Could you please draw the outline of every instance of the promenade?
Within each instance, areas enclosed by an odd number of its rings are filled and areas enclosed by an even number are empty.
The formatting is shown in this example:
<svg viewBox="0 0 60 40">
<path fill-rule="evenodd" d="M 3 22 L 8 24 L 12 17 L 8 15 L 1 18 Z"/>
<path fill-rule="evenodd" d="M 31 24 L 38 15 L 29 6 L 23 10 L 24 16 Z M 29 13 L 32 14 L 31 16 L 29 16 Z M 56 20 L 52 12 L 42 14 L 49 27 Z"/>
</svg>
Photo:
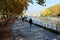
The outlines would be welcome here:
<svg viewBox="0 0 60 40">
<path fill-rule="evenodd" d="M 18 19 L 14 21 L 15 22 L 10 25 L 11 26 L 11 30 L 12 34 L 11 32 L 12 36 L 12 39 L 15 40 L 47 40 L 48 39 L 49 40 L 58 39 L 58 35 L 53 33 L 49 31 L 44 29 L 32 24 L 31 28 L 29 24 L 29 23 L 25 21 L 24 22 L 20 19 Z"/>
</svg>

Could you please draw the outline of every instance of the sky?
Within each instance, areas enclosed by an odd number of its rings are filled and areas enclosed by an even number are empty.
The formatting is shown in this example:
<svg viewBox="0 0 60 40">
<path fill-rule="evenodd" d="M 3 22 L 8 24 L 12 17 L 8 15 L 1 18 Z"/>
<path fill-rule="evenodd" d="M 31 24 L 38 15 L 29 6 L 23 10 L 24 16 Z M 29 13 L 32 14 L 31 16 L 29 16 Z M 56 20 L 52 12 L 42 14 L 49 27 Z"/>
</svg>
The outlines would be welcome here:
<svg viewBox="0 0 60 40">
<path fill-rule="evenodd" d="M 45 5 L 46 3 L 46 6 L 42 6 L 36 3 L 36 0 L 33 0 L 34 4 L 29 3 L 28 10 L 25 12 L 29 14 L 34 13 L 39 13 L 39 11 L 43 11 L 49 7 L 54 6 L 52 5 L 60 4 L 60 0 L 46 0 Z"/>
</svg>

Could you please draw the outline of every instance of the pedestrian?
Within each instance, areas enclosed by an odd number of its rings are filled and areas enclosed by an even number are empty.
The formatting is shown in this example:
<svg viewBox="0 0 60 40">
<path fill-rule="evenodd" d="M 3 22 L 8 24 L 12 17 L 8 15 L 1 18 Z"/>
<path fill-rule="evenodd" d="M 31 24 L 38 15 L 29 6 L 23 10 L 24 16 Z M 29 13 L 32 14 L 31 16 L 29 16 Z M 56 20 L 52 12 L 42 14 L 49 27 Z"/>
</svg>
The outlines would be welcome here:
<svg viewBox="0 0 60 40">
<path fill-rule="evenodd" d="M 22 17 L 22 21 L 24 22 L 24 17 Z"/>
<path fill-rule="evenodd" d="M 31 17 L 29 21 L 30 26 L 31 28 L 32 21 Z"/>
</svg>

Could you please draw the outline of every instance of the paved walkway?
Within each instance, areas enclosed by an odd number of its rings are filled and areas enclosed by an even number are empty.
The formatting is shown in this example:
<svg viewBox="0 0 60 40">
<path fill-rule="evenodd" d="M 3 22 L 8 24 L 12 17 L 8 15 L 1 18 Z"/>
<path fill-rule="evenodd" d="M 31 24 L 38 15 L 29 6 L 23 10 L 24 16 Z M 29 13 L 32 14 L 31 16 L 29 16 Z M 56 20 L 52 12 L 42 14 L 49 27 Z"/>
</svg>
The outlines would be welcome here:
<svg viewBox="0 0 60 40">
<path fill-rule="evenodd" d="M 58 37 L 58 35 L 54 34 L 53 33 L 43 29 L 36 26 L 32 24 L 32 27 L 30 27 L 28 22 L 24 22 L 20 19 L 16 20 L 14 22 L 11 26 L 13 35 L 15 39 L 13 40 L 46 40 L 48 37 L 48 40 L 51 40 L 59 38 Z"/>
</svg>

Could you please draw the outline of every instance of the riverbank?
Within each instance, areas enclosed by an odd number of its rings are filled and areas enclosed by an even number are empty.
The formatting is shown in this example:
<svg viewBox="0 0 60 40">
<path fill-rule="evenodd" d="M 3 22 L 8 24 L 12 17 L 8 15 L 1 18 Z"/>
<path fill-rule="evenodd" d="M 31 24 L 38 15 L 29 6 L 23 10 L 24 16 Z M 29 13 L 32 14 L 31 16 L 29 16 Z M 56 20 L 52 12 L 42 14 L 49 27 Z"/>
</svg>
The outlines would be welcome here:
<svg viewBox="0 0 60 40">
<path fill-rule="evenodd" d="M 46 17 L 45 19 L 43 18 L 37 19 L 39 18 L 31 18 L 33 22 L 33 24 L 34 24 L 40 27 L 50 31 L 56 34 L 59 34 L 60 36 L 60 30 L 59 32 L 60 29 L 60 25 L 59 27 L 60 23 L 60 22 L 55 21 L 51 20 L 48 20 Z M 28 21 L 30 19 L 28 18 L 25 20 Z"/>
</svg>

